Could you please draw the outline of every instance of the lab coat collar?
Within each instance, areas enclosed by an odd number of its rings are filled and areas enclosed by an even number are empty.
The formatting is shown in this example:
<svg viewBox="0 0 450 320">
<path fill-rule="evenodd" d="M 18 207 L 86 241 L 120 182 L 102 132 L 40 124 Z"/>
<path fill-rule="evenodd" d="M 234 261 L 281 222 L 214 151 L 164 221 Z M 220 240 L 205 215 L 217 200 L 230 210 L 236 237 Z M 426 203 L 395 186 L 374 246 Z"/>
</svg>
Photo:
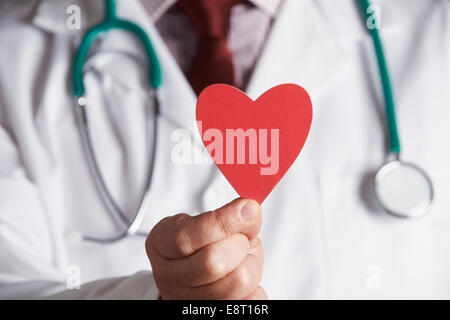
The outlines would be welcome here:
<svg viewBox="0 0 450 320">
<path fill-rule="evenodd" d="M 370 41 L 359 16 L 360 12 L 353 1 L 347 1 L 337 4 L 330 4 L 328 0 L 284 0 L 262 53 L 247 87 L 246 93 L 254 100 L 265 91 L 276 85 L 284 83 L 295 83 L 304 87 L 310 94 L 315 106 L 314 100 L 331 86 L 339 73 L 344 72 L 346 62 L 351 62 L 352 45 L 363 37 Z M 317 56 L 317 52 L 325 53 Z"/>
<path fill-rule="evenodd" d="M 334 85 L 340 73 L 345 72 L 346 66 L 354 62 L 355 45 L 366 43 L 361 48 L 367 50 L 364 54 L 373 55 L 372 40 L 365 26 L 359 4 L 355 1 L 330 2 L 329 0 L 284 0 L 281 6 L 271 32 L 248 85 L 246 92 L 254 100 L 266 90 L 278 84 L 285 83 L 295 83 L 301 85 L 310 93 L 314 106 L 317 99 Z M 383 39 L 389 41 L 402 35 L 404 26 L 400 22 L 388 25 L 381 23 L 381 31 Z M 390 0 L 374 0 L 373 3 L 380 7 L 383 12 L 389 13 Z M 374 57 L 371 69 L 376 70 L 376 62 Z M 317 56 L 317 52 L 325 53 Z"/>
<path fill-rule="evenodd" d="M 103 1 L 71 0 L 40 0 L 37 5 L 31 20 L 32 24 L 41 29 L 53 34 L 70 34 L 76 36 L 83 32 L 91 26 L 99 22 L 103 16 Z M 67 27 L 67 19 L 71 12 L 71 6 L 75 6 L 80 9 L 81 17 L 81 30 L 73 30 Z"/>
</svg>

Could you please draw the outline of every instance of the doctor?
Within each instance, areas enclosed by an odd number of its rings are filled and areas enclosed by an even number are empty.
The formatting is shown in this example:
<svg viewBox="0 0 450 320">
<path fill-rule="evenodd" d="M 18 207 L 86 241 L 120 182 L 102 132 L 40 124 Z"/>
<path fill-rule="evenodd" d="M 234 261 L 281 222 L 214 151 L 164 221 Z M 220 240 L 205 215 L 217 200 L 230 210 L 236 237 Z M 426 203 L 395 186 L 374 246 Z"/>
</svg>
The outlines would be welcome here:
<svg viewBox="0 0 450 320">
<path fill-rule="evenodd" d="M 171 8 L 173 1 L 118 1 L 118 15 L 142 26 L 149 35 L 161 64 L 163 84 L 159 92 L 161 105 L 149 208 L 138 230 L 149 237 L 133 236 L 108 244 L 82 240 L 85 235 L 106 239 L 123 231 L 123 225 L 111 218 L 103 204 L 86 161 L 74 116 L 69 80 L 72 60 L 83 31 L 103 17 L 102 1 L 42 1 L 3 1 L 0 5 L 0 204 L 0 298 L 168 299 L 173 298 L 299 299 L 304 298 L 450 298 L 450 152 L 448 141 L 450 134 L 450 60 L 450 4 L 448 0 L 372 0 L 379 9 L 382 36 L 396 98 L 400 134 L 403 139 L 403 157 L 425 168 L 433 179 L 436 196 L 432 210 L 423 218 L 409 221 L 386 215 L 373 205 L 371 183 L 373 174 L 385 160 L 386 151 L 382 96 L 373 46 L 356 1 L 304 0 L 250 1 L 252 5 L 237 3 L 231 9 L 227 47 L 234 60 L 233 69 L 222 70 L 253 99 L 276 84 L 290 82 L 300 84 L 310 93 L 315 113 L 310 136 L 299 158 L 261 206 L 239 197 L 214 165 L 174 162 L 173 151 L 179 141 L 174 132 L 188 132 L 193 150 L 202 150 L 202 144 L 194 128 L 196 94 L 205 80 L 223 82 L 231 80 L 195 76 L 191 73 L 198 51 L 186 32 L 194 29 L 182 8 Z M 101 172 L 118 206 L 131 220 L 138 206 L 152 154 L 152 141 L 148 142 L 145 108 L 148 104 L 145 59 L 136 38 L 120 32 L 110 32 L 93 50 L 87 61 L 84 80 L 88 102 L 89 125 Z M 81 30 L 68 28 L 66 9 L 76 3 L 82 15 Z"/>
</svg>

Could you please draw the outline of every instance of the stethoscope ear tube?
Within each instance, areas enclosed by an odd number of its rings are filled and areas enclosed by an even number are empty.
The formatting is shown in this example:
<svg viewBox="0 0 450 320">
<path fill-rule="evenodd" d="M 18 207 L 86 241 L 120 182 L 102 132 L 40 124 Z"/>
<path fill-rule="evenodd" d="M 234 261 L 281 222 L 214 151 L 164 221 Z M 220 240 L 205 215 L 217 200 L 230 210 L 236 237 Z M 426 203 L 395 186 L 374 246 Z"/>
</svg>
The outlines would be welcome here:
<svg viewBox="0 0 450 320">
<path fill-rule="evenodd" d="M 151 154 L 151 162 L 147 177 L 146 186 L 137 211 L 133 219 L 129 220 L 125 214 L 123 213 L 114 200 L 105 182 L 99 169 L 91 139 L 88 124 L 88 118 L 86 112 L 86 98 L 82 96 L 75 99 L 74 103 L 75 115 L 80 134 L 82 144 L 89 168 L 95 184 L 108 213 L 117 221 L 121 224 L 124 229 L 122 233 L 114 237 L 108 238 L 99 238 L 83 235 L 83 240 L 100 243 L 112 243 L 131 235 L 137 235 L 146 236 L 148 233 L 140 233 L 138 230 L 149 207 L 149 195 L 153 174 L 153 170 L 156 158 L 158 122 L 159 110 L 159 102 L 156 91 L 152 89 L 150 91 L 150 97 L 154 104 L 148 108 L 153 107 L 153 115 L 147 110 L 148 118 L 153 120 L 153 140 Z"/>
<path fill-rule="evenodd" d="M 381 39 L 377 28 L 378 24 L 374 21 L 372 29 L 366 25 L 368 30 L 371 35 L 376 54 L 377 61 L 383 92 L 387 126 L 388 127 L 389 145 L 390 152 L 399 155 L 401 151 L 400 138 L 399 138 L 396 114 L 395 102 L 386 59 Z M 375 19 L 375 17 L 371 16 L 370 9 L 371 5 L 369 0 L 360 0 L 361 9 L 366 21 L 370 18 Z"/>
<path fill-rule="evenodd" d="M 92 176 L 108 213 L 123 226 L 124 230 L 120 235 L 114 237 L 102 239 L 88 236 L 83 236 L 84 240 L 102 243 L 111 243 L 122 239 L 130 235 L 139 235 L 146 236 L 146 233 L 140 233 L 138 229 L 149 206 L 149 193 L 152 177 L 157 145 L 158 118 L 159 112 L 159 102 L 156 91 L 160 86 L 162 82 L 162 71 L 155 51 L 149 38 L 144 30 L 133 22 L 117 18 L 115 0 L 104 0 L 105 10 L 105 17 L 100 23 L 89 29 L 83 37 L 74 59 L 71 76 L 73 93 L 75 98 L 74 101 L 75 117 L 79 128 L 81 140 L 83 147 Z M 129 220 L 126 215 L 122 212 L 114 200 L 100 172 L 96 159 L 89 131 L 88 122 L 88 118 L 85 110 L 87 103 L 85 96 L 85 88 L 83 82 L 83 72 L 85 61 L 92 43 L 101 35 L 112 29 L 119 29 L 127 31 L 135 35 L 142 43 L 148 59 L 149 73 L 150 99 L 153 103 L 153 116 L 147 109 L 148 117 L 153 119 L 153 132 L 152 157 L 147 179 L 146 187 L 141 199 L 139 207 L 133 219 Z"/>
</svg>

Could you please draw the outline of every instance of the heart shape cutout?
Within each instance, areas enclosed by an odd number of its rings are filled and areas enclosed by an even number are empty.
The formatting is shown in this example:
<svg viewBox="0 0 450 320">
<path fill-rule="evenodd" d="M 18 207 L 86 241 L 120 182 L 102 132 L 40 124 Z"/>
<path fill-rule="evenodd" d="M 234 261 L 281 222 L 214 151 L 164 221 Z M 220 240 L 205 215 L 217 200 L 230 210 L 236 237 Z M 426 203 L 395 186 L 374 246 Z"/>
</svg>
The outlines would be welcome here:
<svg viewBox="0 0 450 320">
<path fill-rule="evenodd" d="M 198 98 L 196 110 L 197 125 L 204 144 L 219 169 L 241 197 L 253 199 L 261 204 L 280 180 L 298 156 L 307 138 L 310 129 L 312 118 L 312 105 L 308 93 L 300 86 L 293 84 L 283 84 L 271 88 L 254 101 L 241 91 L 235 87 L 223 84 L 214 84 L 204 89 Z"/>
</svg>

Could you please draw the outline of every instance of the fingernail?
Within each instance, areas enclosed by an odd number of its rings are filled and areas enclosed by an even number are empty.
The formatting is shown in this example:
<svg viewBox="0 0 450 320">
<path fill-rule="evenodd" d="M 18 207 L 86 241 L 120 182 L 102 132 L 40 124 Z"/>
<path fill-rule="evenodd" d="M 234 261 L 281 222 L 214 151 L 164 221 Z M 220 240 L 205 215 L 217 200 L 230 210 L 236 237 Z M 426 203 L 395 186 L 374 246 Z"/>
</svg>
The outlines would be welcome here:
<svg viewBox="0 0 450 320">
<path fill-rule="evenodd" d="M 247 222 L 253 221 L 257 216 L 259 212 L 259 207 L 256 202 L 252 201 L 247 201 L 240 211 L 240 216 L 242 221 Z"/>
</svg>

